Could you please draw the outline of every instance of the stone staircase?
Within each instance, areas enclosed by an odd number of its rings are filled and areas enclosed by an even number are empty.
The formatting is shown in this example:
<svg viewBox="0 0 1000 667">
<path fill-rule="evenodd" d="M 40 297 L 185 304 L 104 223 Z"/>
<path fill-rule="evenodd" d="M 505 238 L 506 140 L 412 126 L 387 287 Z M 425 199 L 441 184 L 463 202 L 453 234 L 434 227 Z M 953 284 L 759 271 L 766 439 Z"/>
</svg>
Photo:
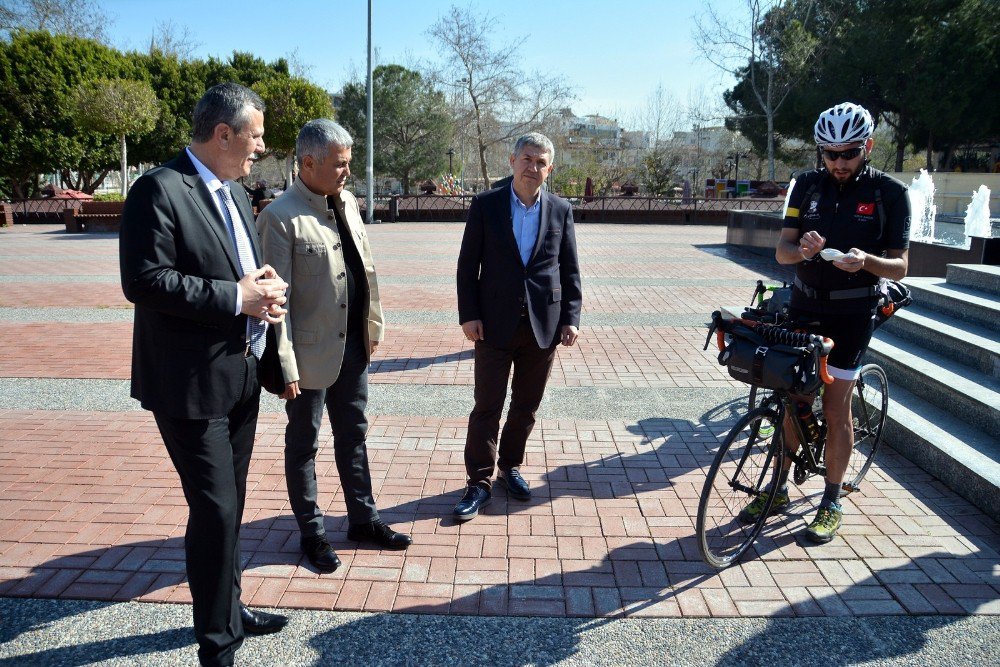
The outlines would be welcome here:
<svg viewBox="0 0 1000 667">
<path fill-rule="evenodd" d="M 993 265 L 948 265 L 946 279 L 911 277 L 904 281 L 913 292 L 914 305 L 897 313 L 877 332 L 870 345 L 866 360 L 878 363 L 886 370 L 890 391 L 890 405 L 884 435 L 885 442 L 994 518 L 1000 519 L 1000 327 L 1000 268 Z"/>
</svg>

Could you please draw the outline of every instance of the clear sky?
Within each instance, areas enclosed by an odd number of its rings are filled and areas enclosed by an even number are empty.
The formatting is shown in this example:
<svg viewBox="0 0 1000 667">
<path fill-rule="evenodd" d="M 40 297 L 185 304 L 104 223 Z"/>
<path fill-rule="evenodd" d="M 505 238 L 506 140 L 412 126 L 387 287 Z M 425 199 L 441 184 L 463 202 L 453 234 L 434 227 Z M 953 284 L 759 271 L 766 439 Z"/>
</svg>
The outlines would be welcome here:
<svg viewBox="0 0 1000 667">
<path fill-rule="evenodd" d="M 694 15 L 703 3 L 678 0 L 507 0 L 503 2 L 476 0 L 455 3 L 448 0 L 373 0 L 373 36 L 379 63 L 396 63 L 413 66 L 439 59 L 437 48 L 425 31 L 454 3 L 495 18 L 494 44 L 505 44 L 526 36 L 518 55 L 523 70 L 564 76 L 578 95 L 571 108 L 579 115 L 598 113 L 625 121 L 642 107 L 658 84 L 683 104 L 692 96 L 718 97 L 733 80 L 699 56 L 693 39 Z M 176 29 L 187 28 L 193 42 L 200 44 L 193 55 L 226 57 L 235 50 L 251 52 L 267 61 L 292 56 L 305 67 L 307 78 L 333 92 L 366 66 L 367 0 L 229 0 L 96 0 L 111 20 L 108 31 L 115 47 L 145 50 L 158 23 L 171 21 Z M 740 11 L 746 6 L 742 0 L 713 0 L 713 4 L 729 11 Z"/>
</svg>

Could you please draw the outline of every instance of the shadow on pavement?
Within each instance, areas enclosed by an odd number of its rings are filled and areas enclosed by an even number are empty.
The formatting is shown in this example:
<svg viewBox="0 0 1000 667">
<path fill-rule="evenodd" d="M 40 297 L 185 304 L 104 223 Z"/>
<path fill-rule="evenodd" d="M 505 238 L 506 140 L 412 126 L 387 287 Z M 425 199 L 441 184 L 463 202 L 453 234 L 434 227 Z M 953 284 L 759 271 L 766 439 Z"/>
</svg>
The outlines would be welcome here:
<svg viewBox="0 0 1000 667">
<path fill-rule="evenodd" d="M 733 245 L 722 243 L 720 244 L 694 244 L 693 247 L 710 255 L 733 262 L 750 271 L 761 274 L 767 279 L 776 283 L 785 282 L 791 283 L 795 275 L 795 269 L 778 264 L 774 257 L 774 250 L 758 253 Z M 753 289 L 753 282 L 748 280 L 748 295 Z"/>
<path fill-rule="evenodd" d="M 413 357 L 386 359 L 373 359 L 369 372 L 373 374 L 406 371 L 422 369 L 433 365 L 459 361 L 473 358 L 475 352 L 472 349 L 429 357 Z"/>
</svg>

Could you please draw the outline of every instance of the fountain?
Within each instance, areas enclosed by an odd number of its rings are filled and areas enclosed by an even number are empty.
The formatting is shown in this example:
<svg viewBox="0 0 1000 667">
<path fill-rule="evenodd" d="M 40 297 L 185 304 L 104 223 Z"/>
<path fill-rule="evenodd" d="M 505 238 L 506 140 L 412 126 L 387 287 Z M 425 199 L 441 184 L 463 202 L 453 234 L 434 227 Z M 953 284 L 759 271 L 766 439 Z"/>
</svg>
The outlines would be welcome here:
<svg viewBox="0 0 1000 667">
<path fill-rule="evenodd" d="M 914 223 L 911 229 L 911 241 L 935 242 L 935 223 L 937 212 L 937 208 L 934 202 L 935 186 L 932 178 L 926 169 L 920 169 L 919 175 L 913 179 L 908 191 L 911 207 L 911 219 Z"/>
<path fill-rule="evenodd" d="M 957 214 L 938 214 L 934 202 L 935 186 L 931 175 L 922 168 L 919 175 L 915 177 L 908 191 L 911 205 L 911 237 L 909 274 L 917 276 L 944 276 L 947 264 L 952 263 L 997 264 L 1000 260 L 1000 238 L 994 238 L 989 206 L 990 190 L 983 184 L 972 195 L 972 201 L 968 204 L 964 217 Z"/>
<path fill-rule="evenodd" d="M 980 186 L 973 194 L 972 198 L 966 209 L 964 222 L 967 239 L 973 237 L 992 237 L 992 230 L 990 208 L 990 189 L 984 185 Z"/>
</svg>

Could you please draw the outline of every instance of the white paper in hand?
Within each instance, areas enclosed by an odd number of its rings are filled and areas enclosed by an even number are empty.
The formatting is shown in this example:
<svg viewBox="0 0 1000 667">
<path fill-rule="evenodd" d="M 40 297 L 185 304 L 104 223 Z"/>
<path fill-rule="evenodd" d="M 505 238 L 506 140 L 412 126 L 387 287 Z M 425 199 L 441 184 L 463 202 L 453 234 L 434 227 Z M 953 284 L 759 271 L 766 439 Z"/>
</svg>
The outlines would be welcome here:
<svg viewBox="0 0 1000 667">
<path fill-rule="evenodd" d="M 823 259 L 831 262 L 838 261 L 848 255 L 834 248 L 825 248 L 820 251 L 820 255 Z"/>
</svg>

